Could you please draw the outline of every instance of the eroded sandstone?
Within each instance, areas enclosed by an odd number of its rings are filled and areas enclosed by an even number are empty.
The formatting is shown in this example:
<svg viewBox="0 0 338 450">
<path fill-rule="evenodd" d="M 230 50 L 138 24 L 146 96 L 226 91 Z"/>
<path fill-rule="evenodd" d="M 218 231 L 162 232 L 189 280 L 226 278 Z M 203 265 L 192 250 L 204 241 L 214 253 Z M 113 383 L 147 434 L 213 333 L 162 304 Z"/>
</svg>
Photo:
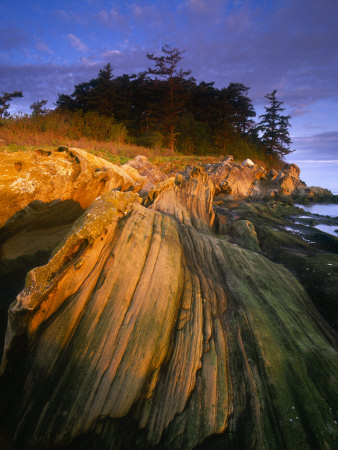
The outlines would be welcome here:
<svg viewBox="0 0 338 450">
<path fill-rule="evenodd" d="M 137 448 L 185 449 L 202 448 L 290 449 L 333 448 L 336 437 L 334 409 L 337 402 L 337 355 L 334 335 L 313 305 L 306 291 L 291 272 L 263 256 L 259 221 L 254 224 L 243 217 L 237 224 L 231 223 L 218 235 L 214 234 L 213 183 L 203 169 L 195 167 L 164 183 L 149 196 L 145 207 L 136 193 L 111 191 L 103 195 L 79 218 L 47 264 L 30 272 L 24 289 L 10 308 L 0 385 L 3 402 L 0 419 L 15 448 L 25 449 L 82 448 L 116 449 Z M 11 404 L 11 393 L 23 389 L 15 404 Z M 23 369 L 16 375 L 20 363 Z"/>
</svg>

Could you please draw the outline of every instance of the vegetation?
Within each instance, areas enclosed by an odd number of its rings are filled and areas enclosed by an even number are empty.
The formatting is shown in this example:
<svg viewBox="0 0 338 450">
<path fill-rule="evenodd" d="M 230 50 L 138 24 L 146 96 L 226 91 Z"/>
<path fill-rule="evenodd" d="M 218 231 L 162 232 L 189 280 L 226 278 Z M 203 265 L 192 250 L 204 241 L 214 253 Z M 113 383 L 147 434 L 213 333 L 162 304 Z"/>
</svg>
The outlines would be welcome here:
<svg viewBox="0 0 338 450">
<path fill-rule="evenodd" d="M 10 104 L 11 101 L 15 98 L 23 97 L 23 95 L 22 91 L 15 91 L 10 93 L 4 92 L 2 92 L 2 96 L 0 96 L 0 119 L 9 117 L 10 115 L 8 111 Z"/>
<path fill-rule="evenodd" d="M 274 90 L 273 92 L 264 96 L 270 101 L 270 107 L 265 107 L 266 113 L 260 116 L 261 120 L 258 126 L 258 128 L 263 134 L 261 139 L 266 151 L 270 157 L 279 157 L 281 158 L 293 151 L 289 148 L 291 141 L 288 128 L 290 127 L 289 120 L 291 116 L 284 116 L 279 113 L 286 110 L 280 106 L 284 103 L 277 100 L 276 96 L 277 90 Z"/>
<path fill-rule="evenodd" d="M 48 102 L 47 100 L 43 100 L 35 102 L 30 106 L 30 108 L 32 111 L 32 116 L 43 115 L 47 114 L 48 113 L 48 109 L 46 108 L 45 107 Z"/>
<path fill-rule="evenodd" d="M 213 82 L 196 82 L 189 70 L 183 70 L 180 66 L 183 55 L 181 50 L 164 45 L 161 56 L 147 55 L 152 64 L 147 71 L 131 75 L 125 74 L 114 78 L 112 66 L 108 64 L 100 70 L 97 77 L 74 86 L 72 95 L 60 94 L 57 101 L 55 111 L 46 109 L 46 100 L 37 101 L 31 105 L 32 114 L 1 120 L 6 114 L 0 115 L 0 138 L 10 144 L 19 142 L 23 145 L 57 145 L 62 144 L 88 147 L 111 147 L 112 153 L 116 153 L 116 146 L 143 146 L 156 153 L 171 153 L 178 152 L 188 155 L 224 155 L 231 154 L 237 159 L 249 158 L 273 165 L 290 151 L 285 145 L 291 142 L 288 132 L 289 116 L 280 116 L 282 102 L 278 102 L 274 96 L 274 102 L 257 127 L 253 120 L 256 115 L 253 105 L 248 95 L 249 88 L 240 83 L 231 83 L 226 87 L 220 89 L 215 87 Z M 19 92 L 13 92 L 3 101 L 8 110 L 8 102 Z"/>
</svg>

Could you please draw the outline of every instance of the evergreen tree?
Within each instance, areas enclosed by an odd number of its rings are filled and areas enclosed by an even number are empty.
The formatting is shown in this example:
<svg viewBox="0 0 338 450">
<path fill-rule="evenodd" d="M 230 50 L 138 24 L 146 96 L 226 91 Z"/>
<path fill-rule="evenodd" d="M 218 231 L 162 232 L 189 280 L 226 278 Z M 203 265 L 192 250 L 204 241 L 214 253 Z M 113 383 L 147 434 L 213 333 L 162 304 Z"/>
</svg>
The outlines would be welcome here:
<svg viewBox="0 0 338 450">
<path fill-rule="evenodd" d="M 162 47 L 163 56 L 155 56 L 152 54 L 147 54 L 148 59 L 155 62 L 155 68 L 148 68 L 148 73 L 159 77 L 163 79 L 167 88 L 167 101 L 163 103 L 163 110 L 169 132 L 169 148 L 174 152 L 175 136 L 175 128 L 177 124 L 179 115 L 182 111 L 184 104 L 184 97 L 181 95 L 177 95 L 177 91 L 182 90 L 184 78 L 192 73 L 189 71 L 178 70 L 178 65 L 182 59 L 183 51 L 181 51 L 177 48 L 171 48 L 167 44 Z"/>
<path fill-rule="evenodd" d="M 282 158 L 293 151 L 289 147 L 292 142 L 289 133 L 289 129 L 290 125 L 289 120 L 291 117 L 290 115 L 286 116 L 279 114 L 286 109 L 280 106 L 284 103 L 277 100 L 276 96 L 277 90 L 274 90 L 273 92 L 264 96 L 270 101 L 270 107 L 265 107 L 266 113 L 260 116 L 261 121 L 259 123 L 257 128 L 262 134 L 261 140 L 270 158 L 274 157 L 278 157 Z"/>
<path fill-rule="evenodd" d="M 254 123 L 251 118 L 256 116 L 256 111 L 255 113 L 254 107 L 250 99 L 247 95 L 249 88 L 241 83 L 235 83 L 231 82 L 228 87 L 224 90 L 225 98 L 230 108 L 231 123 L 234 128 L 241 133 L 244 134 L 252 127 Z"/>
<path fill-rule="evenodd" d="M 32 110 L 32 116 L 39 116 L 47 114 L 49 110 L 46 108 L 45 107 L 45 106 L 48 102 L 48 100 L 40 100 L 42 101 L 37 101 L 30 105 L 30 109 Z"/>
<path fill-rule="evenodd" d="M 23 97 L 23 95 L 22 91 L 15 91 L 11 93 L 3 92 L 2 91 L 2 96 L 0 96 L 0 118 L 6 118 L 10 116 L 8 112 L 9 106 L 10 106 L 10 102 L 15 98 L 19 98 Z"/>
</svg>

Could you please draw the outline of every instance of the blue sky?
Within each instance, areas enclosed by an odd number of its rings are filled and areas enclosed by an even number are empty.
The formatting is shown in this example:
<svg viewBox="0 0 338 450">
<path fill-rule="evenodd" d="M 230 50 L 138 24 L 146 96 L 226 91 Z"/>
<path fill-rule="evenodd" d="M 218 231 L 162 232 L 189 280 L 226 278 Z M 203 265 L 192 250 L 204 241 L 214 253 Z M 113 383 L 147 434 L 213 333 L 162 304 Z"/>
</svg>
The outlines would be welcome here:
<svg viewBox="0 0 338 450">
<path fill-rule="evenodd" d="M 141 0 L 127 1 L 87 0 L 52 1 L 0 0 L 0 91 L 23 90 L 24 98 L 13 101 L 13 111 L 29 112 L 29 105 L 38 99 L 48 99 L 51 108 L 59 93 L 71 93 L 74 84 L 91 79 L 105 63 L 111 62 L 115 74 L 136 73 L 148 67 L 146 53 L 159 53 L 164 43 L 186 50 L 182 68 L 192 70 L 192 75 L 199 81 L 215 81 L 218 87 L 226 86 L 231 82 L 241 82 L 250 87 L 249 95 L 254 102 L 258 115 L 264 111 L 265 94 L 277 88 L 279 98 L 285 102 L 286 112 L 292 115 L 291 133 L 296 151 L 288 158 L 301 166 L 303 177 L 308 184 L 338 185 L 338 28 L 336 23 L 338 15 L 338 0 L 163 0 L 153 1 Z M 318 161 L 317 170 L 313 168 L 316 163 L 303 161 Z"/>
</svg>

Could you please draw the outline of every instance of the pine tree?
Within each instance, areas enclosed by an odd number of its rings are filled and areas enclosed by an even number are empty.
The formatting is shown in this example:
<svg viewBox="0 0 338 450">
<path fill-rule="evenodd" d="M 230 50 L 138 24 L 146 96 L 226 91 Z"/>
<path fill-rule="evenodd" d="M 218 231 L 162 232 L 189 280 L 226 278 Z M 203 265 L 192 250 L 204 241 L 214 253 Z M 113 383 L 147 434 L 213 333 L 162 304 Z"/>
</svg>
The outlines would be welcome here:
<svg viewBox="0 0 338 450">
<path fill-rule="evenodd" d="M 163 55 L 158 57 L 151 54 L 147 54 L 148 59 L 155 62 L 155 68 L 148 68 L 148 73 L 154 75 L 158 76 L 164 80 L 167 87 L 167 102 L 163 102 L 163 111 L 165 111 L 166 120 L 169 131 L 169 148 L 174 152 L 175 138 L 175 127 L 176 127 L 179 115 L 182 111 L 182 100 L 184 100 L 182 96 L 175 95 L 176 91 L 179 91 L 183 82 L 185 77 L 191 74 L 191 71 L 178 70 L 178 65 L 182 58 L 184 52 L 179 50 L 178 48 L 171 48 L 167 44 L 162 47 Z"/>
<path fill-rule="evenodd" d="M 260 116 L 261 121 L 259 123 L 257 128 L 262 134 L 261 140 L 270 158 L 275 157 L 283 158 L 286 155 L 292 152 L 294 150 L 290 150 L 290 145 L 292 141 L 289 134 L 289 129 L 290 125 L 289 120 L 291 117 L 290 115 L 286 116 L 279 114 L 286 109 L 280 106 L 284 103 L 277 100 L 276 96 L 277 90 L 274 90 L 273 92 L 264 96 L 270 101 L 270 107 L 265 107 L 266 113 Z"/>
<path fill-rule="evenodd" d="M 40 100 L 42 101 L 37 101 L 30 105 L 30 109 L 32 110 L 32 116 L 39 116 L 47 114 L 49 110 L 46 108 L 45 107 L 48 102 L 48 100 Z"/>
</svg>

